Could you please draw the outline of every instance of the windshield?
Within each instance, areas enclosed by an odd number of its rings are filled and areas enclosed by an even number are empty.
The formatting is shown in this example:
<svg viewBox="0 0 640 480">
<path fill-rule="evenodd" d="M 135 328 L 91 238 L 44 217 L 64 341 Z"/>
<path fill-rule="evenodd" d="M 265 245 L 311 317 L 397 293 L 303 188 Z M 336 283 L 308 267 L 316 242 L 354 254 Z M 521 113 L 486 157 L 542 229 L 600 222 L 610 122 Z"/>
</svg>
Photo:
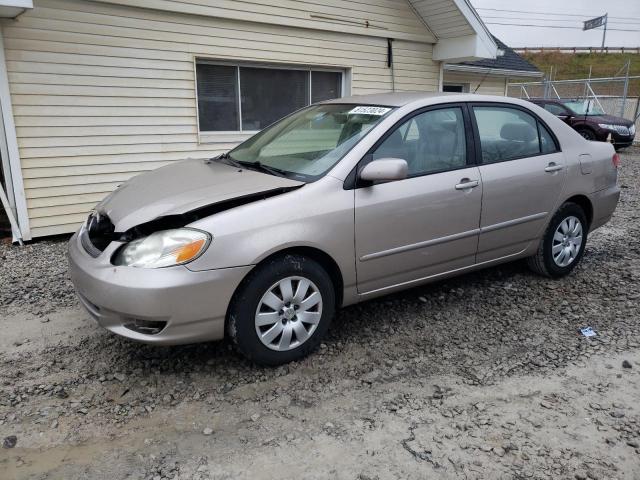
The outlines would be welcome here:
<svg viewBox="0 0 640 480">
<path fill-rule="evenodd" d="M 562 103 L 569 108 L 578 115 L 604 115 L 605 113 L 597 104 L 594 100 L 581 100 L 579 101 L 567 101 Z"/>
<path fill-rule="evenodd" d="M 229 153 L 230 159 L 246 166 L 252 164 L 263 171 L 274 174 L 280 174 L 303 181 L 311 181 L 323 175 L 331 168 L 361 139 L 393 109 L 389 107 L 346 104 L 323 104 L 310 106 L 291 115 L 272 125 L 241 144 Z"/>
</svg>

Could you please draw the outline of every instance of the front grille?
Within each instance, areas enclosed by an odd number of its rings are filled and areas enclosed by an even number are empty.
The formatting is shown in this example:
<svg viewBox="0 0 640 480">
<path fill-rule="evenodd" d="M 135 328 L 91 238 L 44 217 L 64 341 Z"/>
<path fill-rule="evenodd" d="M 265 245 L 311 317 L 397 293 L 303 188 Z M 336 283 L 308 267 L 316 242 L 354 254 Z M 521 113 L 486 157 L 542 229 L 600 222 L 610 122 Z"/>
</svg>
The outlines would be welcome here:
<svg viewBox="0 0 640 480">
<path fill-rule="evenodd" d="M 88 218 L 86 225 L 81 234 L 81 243 L 87 252 L 94 257 L 97 257 L 100 253 L 106 249 L 113 239 L 115 227 L 107 215 L 94 212 Z"/>
<path fill-rule="evenodd" d="M 630 134 L 629 129 L 628 127 L 621 125 L 613 125 L 614 128 L 616 132 L 620 135 L 627 136 Z"/>
</svg>

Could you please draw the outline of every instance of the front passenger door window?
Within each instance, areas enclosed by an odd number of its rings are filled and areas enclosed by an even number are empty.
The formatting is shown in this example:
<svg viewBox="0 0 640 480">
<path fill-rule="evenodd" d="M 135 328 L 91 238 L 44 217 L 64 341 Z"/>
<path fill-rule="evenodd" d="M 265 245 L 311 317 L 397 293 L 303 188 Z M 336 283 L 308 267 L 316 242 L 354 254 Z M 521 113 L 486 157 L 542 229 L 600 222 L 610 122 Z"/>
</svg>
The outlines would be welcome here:
<svg viewBox="0 0 640 480">
<path fill-rule="evenodd" d="M 409 119 L 394 130 L 373 153 L 373 160 L 383 158 L 398 158 L 406 160 L 408 165 L 408 176 L 411 177 L 467 167 L 466 153 L 467 149 L 463 114 L 461 108 L 453 107 L 428 111 L 417 115 Z"/>
</svg>

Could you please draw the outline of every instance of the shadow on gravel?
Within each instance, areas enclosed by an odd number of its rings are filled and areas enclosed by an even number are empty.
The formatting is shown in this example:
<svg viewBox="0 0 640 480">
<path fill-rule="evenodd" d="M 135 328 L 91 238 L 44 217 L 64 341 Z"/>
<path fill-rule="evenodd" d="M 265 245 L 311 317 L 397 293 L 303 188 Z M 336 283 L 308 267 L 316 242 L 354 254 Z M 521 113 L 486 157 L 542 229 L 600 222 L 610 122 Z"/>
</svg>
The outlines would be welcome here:
<svg viewBox="0 0 640 480">
<path fill-rule="evenodd" d="M 227 341 L 184 346 L 162 347 L 137 344 L 104 332 L 84 338 L 78 343 L 48 347 L 42 353 L 51 372 L 63 370 L 72 375 L 90 379 L 110 380 L 116 372 L 141 378 L 153 377 L 156 384 L 172 384 L 176 376 L 188 383 L 202 378 L 223 393 L 242 384 L 267 380 L 284 373 L 304 372 L 304 376 L 320 379 L 331 371 L 333 376 L 361 376 L 377 368 L 387 373 L 383 377 L 389 380 L 402 376 L 428 376 L 445 373 L 459 373 L 472 384 L 490 383 L 496 377 L 538 368 L 561 366 L 578 355 L 587 344 L 575 334 L 580 322 L 573 318 L 573 306 L 563 306 L 562 299 L 574 295 L 573 277 L 559 281 L 552 281 L 532 275 L 521 262 L 516 262 L 387 296 L 343 309 L 338 314 L 322 347 L 307 359 L 276 369 L 255 366 L 238 355 Z M 38 370 L 42 364 L 37 361 L 30 366 Z M 555 291 L 563 291 L 562 296 L 555 298 Z"/>
</svg>

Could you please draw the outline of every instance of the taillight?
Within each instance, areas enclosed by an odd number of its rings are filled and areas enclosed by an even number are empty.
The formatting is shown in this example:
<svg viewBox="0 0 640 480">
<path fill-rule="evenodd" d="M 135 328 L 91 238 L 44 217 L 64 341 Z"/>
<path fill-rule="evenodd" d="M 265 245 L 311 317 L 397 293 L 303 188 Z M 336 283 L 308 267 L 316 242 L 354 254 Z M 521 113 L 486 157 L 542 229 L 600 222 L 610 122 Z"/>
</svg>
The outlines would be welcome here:
<svg viewBox="0 0 640 480">
<path fill-rule="evenodd" d="M 620 157 L 618 153 L 615 153 L 612 158 L 612 162 L 615 168 L 618 168 L 620 164 Z"/>
</svg>

